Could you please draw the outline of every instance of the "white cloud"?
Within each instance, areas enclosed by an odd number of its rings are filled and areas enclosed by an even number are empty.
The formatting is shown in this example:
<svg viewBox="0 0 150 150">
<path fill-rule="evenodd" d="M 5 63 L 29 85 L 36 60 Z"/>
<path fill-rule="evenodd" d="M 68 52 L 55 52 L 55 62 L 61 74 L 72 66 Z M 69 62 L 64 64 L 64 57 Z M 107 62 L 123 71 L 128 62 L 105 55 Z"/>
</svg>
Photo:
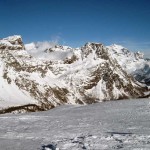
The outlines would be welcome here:
<svg viewBox="0 0 150 150">
<path fill-rule="evenodd" d="M 44 41 L 42 42 L 36 42 L 35 44 L 37 52 L 38 51 L 43 51 L 54 46 L 58 44 L 57 41 Z"/>
<path fill-rule="evenodd" d="M 54 36 L 51 41 L 41 41 L 33 43 L 25 44 L 26 49 L 28 52 L 28 53 L 37 58 L 45 59 L 54 60 L 63 60 L 68 57 L 70 57 L 74 54 L 73 53 L 71 50 L 63 51 L 59 50 L 49 53 L 47 53 L 43 52 L 47 49 L 54 47 L 55 45 L 59 45 L 59 42 L 61 38 L 59 37 L 61 36 Z"/>
</svg>

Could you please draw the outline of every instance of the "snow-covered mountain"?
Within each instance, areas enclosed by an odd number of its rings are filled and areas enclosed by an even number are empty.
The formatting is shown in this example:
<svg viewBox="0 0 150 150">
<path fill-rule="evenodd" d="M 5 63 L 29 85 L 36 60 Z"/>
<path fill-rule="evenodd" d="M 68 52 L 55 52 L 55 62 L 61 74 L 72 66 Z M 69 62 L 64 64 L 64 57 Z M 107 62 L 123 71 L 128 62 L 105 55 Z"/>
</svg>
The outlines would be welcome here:
<svg viewBox="0 0 150 150">
<path fill-rule="evenodd" d="M 25 45 L 23 44 L 21 36 L 11 36 L 0 40 L 0 92 L 0 101 L 1 113 L 18 111 L 23 112 L 30 111 L 47 110 L 62 104 L 87 104 L 102 101 L 129 98 L 145 97 L 145 93 L 148 93 L 148 89 L 145 83 L 140 83 L 139 81 L 145 82 L 149 76 L 149 72 L 144 75 L 144 79 L 138 78 L 138 73 L 141 73 L 146 64 L 149 68 L 149 62 L 144 60 L 142 53 L 133 53 L 120 46 L 114 45 L 106 47 L 99 43 L 86 43 L 83 47 L 75 49 L 67 46 L 61 46 L 53 44 L 42 45 L 38 43 L 32 43 Z M 135 76 L 138 81 L 133 77 Z"/>
<path fill-rule="evenodd" d="M 117 45 L 113 44 L 115 45 L 107 46 L 110 52 L 113 57 L 113 58 L 117 59 L 118 62 L 126 72 L 130 74 L 135 77 L 134 78 L 140 82 L 145 83 L 148 85 L 150 85 L 150 62 L 147 58 L 145 61 L 144 56 L 144 54 L 139 52 L 134 53 L 129 51 L 129 50 L 121 46 Z"/>
</svg>

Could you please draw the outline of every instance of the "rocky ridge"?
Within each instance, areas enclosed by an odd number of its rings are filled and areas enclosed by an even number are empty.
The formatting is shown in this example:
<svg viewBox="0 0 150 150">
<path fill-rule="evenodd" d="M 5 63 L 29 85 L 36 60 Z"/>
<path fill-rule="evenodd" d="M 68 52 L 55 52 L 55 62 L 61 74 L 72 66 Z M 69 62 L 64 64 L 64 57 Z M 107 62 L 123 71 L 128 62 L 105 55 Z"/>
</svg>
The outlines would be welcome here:
<svg viewBox="0 0 150 150">
<path fill-rule="evenodd" d="M 21 36 L 12 36 L 0 40 L 0 91 L 2 91 L 0 95 L 0 106 L 1 110 L 0 113 L 14 112 L 25 112 L 47 110 L 63 104 L 89 104 L 102 101 L 144 97 L 148 90 L 146 84 L 138 82 L 125 68 L 119 61 L 123 54 L 126 59 L 129 51 L 123 50 L 124 54 L 115 53 L 115 47 L 106 47 L 102 44 L 98 43 L 86 43 L 83 47 L 74 49 L 70 47 L 56 45 L 43 50 L 41 54 L 35 56 L 31 53 L 33 48 L 36 52 L 37 47 L 32 46 L 32 49 L 28 48 L 23 44 Z M 142 60 L 142 55 L 138 53 L 135 57 Z"/>
</svg>

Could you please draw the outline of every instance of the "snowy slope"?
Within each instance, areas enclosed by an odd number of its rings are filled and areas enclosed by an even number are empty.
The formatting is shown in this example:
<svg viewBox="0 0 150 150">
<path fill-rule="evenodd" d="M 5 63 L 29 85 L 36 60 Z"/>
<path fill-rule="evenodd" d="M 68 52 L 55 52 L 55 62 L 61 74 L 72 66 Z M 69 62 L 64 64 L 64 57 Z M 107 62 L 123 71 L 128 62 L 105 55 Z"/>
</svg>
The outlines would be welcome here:
<svg viewBox="0 0 150 150">
<path fill-rule="evenodd" d="M 48 111 L 42 112 L 23 114 L 14 115 L 10 114 L 0 115 L 0 149 L 5 150 L 68 150 L 119 150 L 117 149 L 126 150 L 150 150 L 150 128 L 149 124 L 150 112 L 150 99 L 137 99 L 135 100 L 130 100 L 112 101 L 104 103 L 101 103 L 84 106 L 71 106 L 73 105 L 61 106 L 56 108 Z"/>
<path fill-rule="evenodd" d="M 128 61 L 128 56 L 124 53 L 118 56 L 119 51 L 115 56 L 114 47 L 110 52 L 109 49 L 110 49 L 99 43 L 86 43 L 83 47 L 74 49 L 67 46 L 63 46 L 47 43 L 31 43 L 24 46 L 21 36 L 12 36 L 0 40 L 0 90 L 2 91 L 0 95 L 0 107 L 6 109 L 1 113 L 18 111 L 22 112 L 27 111 L 31 111 L 46 110 L 64 104 L 86 104 L 109 100 L 131 98 L 144 97 L 147 92 L 146 84 L 142 84 L 137 81 L 125 71 L 124 66 L 120 63 L 119 59 L 123 60 L 122 57 L 125 57 L 124 61 Z M 142 62 L 141 55 L 137 55 L 136 58 Z M 14 106 L 16 107 L 12 109 L 8 109 L 6 108 Z M 129 59 L 134 62 L 131 58 Z"/>
</svg>

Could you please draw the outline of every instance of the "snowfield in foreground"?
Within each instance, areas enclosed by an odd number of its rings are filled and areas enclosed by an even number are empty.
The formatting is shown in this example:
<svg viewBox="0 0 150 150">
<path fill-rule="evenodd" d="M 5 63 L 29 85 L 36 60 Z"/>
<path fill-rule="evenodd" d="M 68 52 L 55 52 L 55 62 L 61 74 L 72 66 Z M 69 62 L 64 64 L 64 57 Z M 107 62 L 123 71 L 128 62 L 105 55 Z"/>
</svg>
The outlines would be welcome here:
<svg viewBox="0 0 150 150">
<path fill-rule="evenodd" d="M 128 100 L 114 101 L 99 103 L 83 106 L 78 105 L 76 106 L 69 105 L 65 106 L 61 106 L 48 111 L 42 112 L 22 114 L 5 114 L 0 116 L 0 150 L 66 150 L 80 150 L 84 149 L 91 150 L 109 150 L 113 149 L 130 150 L 150 150 L 150 99 L 137 99 L 135 100 Z"/>
</svg>

